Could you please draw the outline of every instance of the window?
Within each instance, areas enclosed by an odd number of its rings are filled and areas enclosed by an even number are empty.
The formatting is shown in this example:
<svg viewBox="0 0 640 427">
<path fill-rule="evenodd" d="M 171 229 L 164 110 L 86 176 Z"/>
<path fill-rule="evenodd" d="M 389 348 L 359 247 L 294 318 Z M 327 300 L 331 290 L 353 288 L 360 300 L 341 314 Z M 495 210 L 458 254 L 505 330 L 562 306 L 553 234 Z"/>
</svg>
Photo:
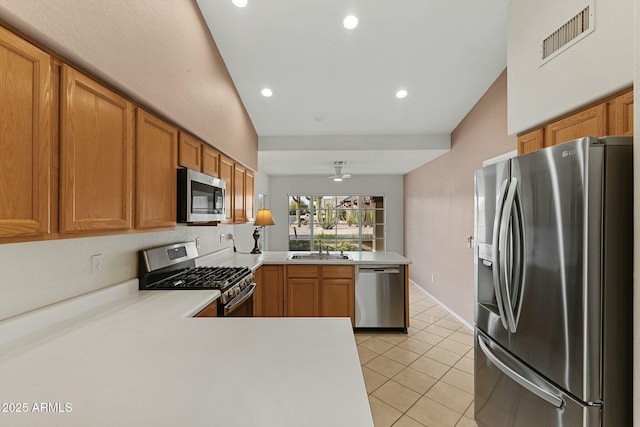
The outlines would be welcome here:
<svg viewBox="0 0 640 427">
<path fill-rule="evenodd" d="M 321 195 L 289 195 L 288 199 L 289 207 L 289 250 L 296 251 L 318 251 L 321 244 L 323 250 L 338 251 L 365 251 L 370 252 L 385 251 L 385 225 L 384 196 L 343 196 Z"/>
</svg>

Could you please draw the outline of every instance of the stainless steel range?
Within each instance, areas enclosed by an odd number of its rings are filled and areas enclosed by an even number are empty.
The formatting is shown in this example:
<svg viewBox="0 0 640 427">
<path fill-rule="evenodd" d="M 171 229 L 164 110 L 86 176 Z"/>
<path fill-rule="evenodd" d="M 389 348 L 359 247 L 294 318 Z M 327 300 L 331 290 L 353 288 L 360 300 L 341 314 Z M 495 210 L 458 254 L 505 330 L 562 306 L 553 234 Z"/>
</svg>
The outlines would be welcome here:
<svg viewBox="0 0 640 427">
<path fill-rule="evenodd" d="M 195 259 L 199 256 L 194 242 L 185 242 L 139 251 L 138 274 L 140 290 L 195 290 L 212 289 L 219 290 L 221 294 L 218 305 L 218 316 L 253 317 L 253 295 L 255 288 L 254 277 L 250 268 L 246 267 L 208 267 L 204 266 L 196 267 Z"/>
</svg>

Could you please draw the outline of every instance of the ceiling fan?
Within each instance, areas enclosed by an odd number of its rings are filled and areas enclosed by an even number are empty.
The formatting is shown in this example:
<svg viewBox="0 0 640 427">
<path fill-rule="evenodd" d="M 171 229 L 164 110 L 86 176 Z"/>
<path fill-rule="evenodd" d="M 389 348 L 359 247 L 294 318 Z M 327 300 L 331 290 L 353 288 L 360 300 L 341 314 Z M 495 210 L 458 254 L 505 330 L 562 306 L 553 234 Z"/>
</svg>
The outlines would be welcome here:
<svg viewBox="0 0 640 427">
<path fill-rule="evenodd" d="M 342 171 L 343 166 L 348 162 L 346 161 L 334 161 L 333 164 L 335 170 L 335 174 L 327 178 L 331 179 L 336 182 L 343 181 L 343 179 L 347 179 L 351 178 L 351 174 L 343 174 Z"/>
</svg>

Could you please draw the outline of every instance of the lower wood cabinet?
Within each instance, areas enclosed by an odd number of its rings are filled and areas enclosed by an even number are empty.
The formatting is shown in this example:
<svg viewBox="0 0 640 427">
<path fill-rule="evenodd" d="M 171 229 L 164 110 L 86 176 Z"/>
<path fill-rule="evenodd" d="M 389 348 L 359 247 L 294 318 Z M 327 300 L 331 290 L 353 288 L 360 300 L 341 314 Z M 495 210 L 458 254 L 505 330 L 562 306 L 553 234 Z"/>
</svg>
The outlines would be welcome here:
<svg viewBox="0 0 640 427">
<path fill-rule="evenodd" d="M 285 316 L 298 317 L 349 317 L 355 326 L 355 300 L 354 269 L 353 265 L 345 266 L 321 265 L 289 265 L 286 267 L 287 273 L 287 278 L 285 286 Z"/>
<path fill-rule="evenodd" d="M 214 301 L 211 303 L 206 307 L 195 315 L 194 317 L 217 317 L 217 301 Z"/>
<path fill-rule="evenodd" d="M 256 289 L 254 293 L 254 317 L 283 317 L 284 313 L 283 303 L 284 299 L 283 266 L 277 265 L 263 265 L 255 272 Z"/>
</svg>

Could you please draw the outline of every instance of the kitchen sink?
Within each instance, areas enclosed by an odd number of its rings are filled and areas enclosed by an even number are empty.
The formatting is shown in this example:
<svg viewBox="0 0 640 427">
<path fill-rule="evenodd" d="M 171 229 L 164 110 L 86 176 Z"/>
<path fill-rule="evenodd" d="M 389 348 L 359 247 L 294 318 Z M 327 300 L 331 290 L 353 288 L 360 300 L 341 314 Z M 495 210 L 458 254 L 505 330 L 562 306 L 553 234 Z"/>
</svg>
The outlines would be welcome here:
<svg viewBox="0 0 640 427">
<path fill-rule="evenodd" d="M 289 260 L 351 260 L 351 256 L 343 254 L 311 253 L 299 253 L 297 254 L 293 254 L 288 257 Z"/>
</svg>

